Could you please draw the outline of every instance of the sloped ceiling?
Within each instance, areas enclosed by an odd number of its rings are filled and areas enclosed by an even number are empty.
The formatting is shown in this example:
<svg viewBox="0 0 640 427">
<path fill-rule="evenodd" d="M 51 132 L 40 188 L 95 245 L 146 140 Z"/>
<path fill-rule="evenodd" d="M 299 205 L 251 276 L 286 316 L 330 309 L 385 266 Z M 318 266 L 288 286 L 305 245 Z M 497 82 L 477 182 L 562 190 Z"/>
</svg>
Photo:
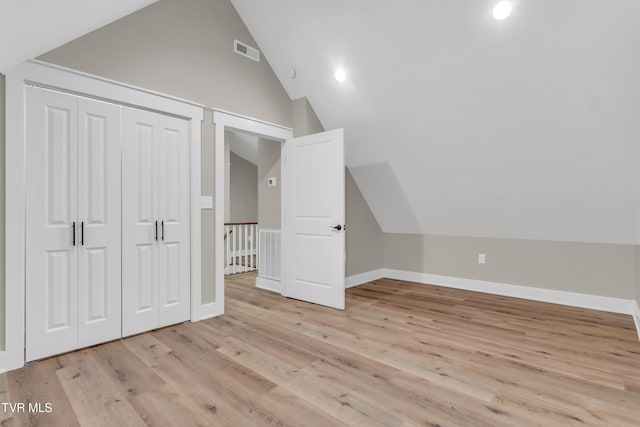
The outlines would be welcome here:
<svg viewBox="0 0 640 427">
<path fill-rule="evenodd" d="M 251 135 L 230 131 L 229 134 L 229 138 L 230 150 L 240 157 L 256 166 L 258 165 L 258 137 Z"/>
<path fill-rule="evenodd" d="M 596 0 L 514 0 L 511 18 L 498 22 L 490 16 L 495 1 L 478 0 L 322 1 L 270 0 L 231 0 L 291 97 L 307 96 L 326 129 L 345 127 L 346 162 L 384 232 L 625 243 L 639 243 L 640 167 L 640 2 L 633 0 L 604 1 Z M 345 67 L 348 81 L 340 84 L 332 77 L 337 66 Z M 290 79 L 286 73 L 289 66 L 295 67 L 298 78 Z"/>
<path fill-rule="evenodd" d="M 156 1 L 154 0 L 58 0 L 54 1 L 40 0 L 0 0 L 0 72 L 4 72 L 10 68 L 24 61 L 35 57 L 76 38 L 133 12 Z"/>
</svg>

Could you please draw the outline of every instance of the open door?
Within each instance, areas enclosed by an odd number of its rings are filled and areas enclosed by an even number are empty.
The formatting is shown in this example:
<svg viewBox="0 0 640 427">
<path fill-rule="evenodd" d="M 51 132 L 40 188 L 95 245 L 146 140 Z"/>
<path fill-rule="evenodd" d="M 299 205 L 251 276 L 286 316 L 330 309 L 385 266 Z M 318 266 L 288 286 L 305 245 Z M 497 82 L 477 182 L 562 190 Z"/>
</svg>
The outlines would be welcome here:
<svg viewBox="0 0 640 427">
<path fill-rule="evenodd" d="M 284 146 L 284 161 L 285 178 L 283 178 L 285 227 L 284 292 L 285 296 L 344 310 L 345 303 L 345 177 L 343 129 L 330 131 L 287 140 Z"/>
</svg>

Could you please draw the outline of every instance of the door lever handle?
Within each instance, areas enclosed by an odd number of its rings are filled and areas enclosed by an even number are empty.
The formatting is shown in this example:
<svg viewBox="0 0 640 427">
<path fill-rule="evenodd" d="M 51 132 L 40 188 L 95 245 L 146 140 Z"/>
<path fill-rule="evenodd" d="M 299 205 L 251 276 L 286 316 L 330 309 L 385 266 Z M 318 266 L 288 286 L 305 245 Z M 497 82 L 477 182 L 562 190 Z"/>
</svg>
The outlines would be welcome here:
<svg viewBox="0 0 640 427">
<path fill-rule="evenodd" d="M 343 225 L 338 225 L 331 227 L 331 228 L 337 231 L 341 231 L 343 227 L 341 226 Z"/>
</svg>

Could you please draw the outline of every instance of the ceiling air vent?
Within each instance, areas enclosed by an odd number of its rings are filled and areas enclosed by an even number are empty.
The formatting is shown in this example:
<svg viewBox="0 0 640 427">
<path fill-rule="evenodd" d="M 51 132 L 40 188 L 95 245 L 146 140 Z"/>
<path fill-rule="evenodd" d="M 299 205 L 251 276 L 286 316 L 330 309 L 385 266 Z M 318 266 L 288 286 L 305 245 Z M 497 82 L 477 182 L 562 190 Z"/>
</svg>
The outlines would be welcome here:
<svg viewBox="0 0 640 427">
<path fill-rule="evenodd" d="M 255 61 L 258 62 L 260 61 L 260 51 L 241 42 L 237 40 L 234 40 L 234 51 L 239 54 Z"/>
</svg>

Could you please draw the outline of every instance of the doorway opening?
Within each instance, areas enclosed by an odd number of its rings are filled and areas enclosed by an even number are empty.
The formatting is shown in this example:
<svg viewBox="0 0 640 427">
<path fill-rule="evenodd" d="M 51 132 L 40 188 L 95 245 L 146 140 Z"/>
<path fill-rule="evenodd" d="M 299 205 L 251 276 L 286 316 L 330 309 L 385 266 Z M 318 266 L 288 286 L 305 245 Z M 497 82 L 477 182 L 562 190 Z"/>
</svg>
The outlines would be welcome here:
<svg viewBox="0 0 640 427">
<path fill-rule="evenodd" d="M 257 227 L 257 262 L 261 277 L 269 269 L 260 265 L 269 258 L 260 254 L 266 252 L 273 254 L 278 252 L 266 247 L 266 243 L 279 245 L 279 254 L 272 262 L 272 272 L 279 268 L 278 280 L 262 277 L 256 278 L 256 285 L 279 293 L 286 297 L 344 310 L 345 259 L 345 200 L 344 131 L 340 129 L 292 138 L 292 130 L 241 116 L 214 110 L 215 142 L 215 205 L 214 210 L 215 302 L 208 304 L 211 313 L 224 314 L 225 282 L 225 263 L 239 268 L 243 262 L 237 260 L 239 254 L 246 264 L 252 255 L 247 252 L 231 252 L 227 258 L 225 252 L 225 200 L 229 192 L 225 190 L 225 134 L 231 132 L 258 138 L 258 151 L 272 143 L 275 150 L 267 168 L 257 173 L 268 188 L 278 188 L 278 181 L 284 185 L 275 206 L 280 208 L 274 223 L 280 218 L 280 237 L 270 241 L 263 233 L 266 225 L 259 217 Z M 228 230 L 226 235 L 228 239 L 239 231 Z M 262 204 L 257 210 L 260 217 L 263 213 Z M 262 160 L 259 154 L 258 163 Z M 246 237 L 242 241 L 250 240 Z"/>
<path fill-rule="evenodd" d="M 282 181 L 281 162 L 282 142 L 240 132 L 234 129 L 227 129 L 225 133 L 225 182 L 224 243 L 225 276 L 254 272 L 244 276 L 247 282 L 260 288 L 282 293 L 281 278 L 281 236 L 282 224 L 281 185 Z"/>
<path fill-rule="evenodd" d="M 258 213 L 258 137 L 242 134 L 229 129 L 225 133 L 225 185 L 224 242 L 225 276 L 249 272 L 257 270 Z"/>
<path fill-rule="evenodd" d="M 284 200 L 279 188 L 284 178 L 281 161 L 283 145 L 294 135 L 291 129 L 241 116 L 214 110 L 215 138 L 215 270 L 215 304 L 218 312 L 223 313 L 225 276 L 246 272 L 247 284 L 282 293 L 284 248 L 279 237 L 284 227 L 282 204 Z"/>
</svg>

